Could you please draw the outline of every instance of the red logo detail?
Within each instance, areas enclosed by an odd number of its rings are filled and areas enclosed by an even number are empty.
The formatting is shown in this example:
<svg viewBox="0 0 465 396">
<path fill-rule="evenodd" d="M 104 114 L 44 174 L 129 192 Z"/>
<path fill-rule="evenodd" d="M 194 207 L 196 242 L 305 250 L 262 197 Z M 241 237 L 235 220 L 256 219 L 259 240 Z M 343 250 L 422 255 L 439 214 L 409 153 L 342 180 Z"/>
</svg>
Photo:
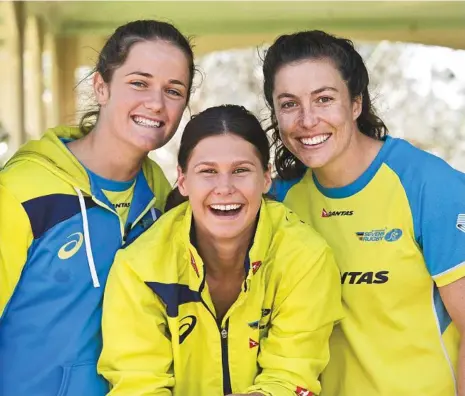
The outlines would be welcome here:
<svg viewBox="0 0 465 396">
<path fill-rule="evenodd" d="M 306 389 L 305 388 L 297 387 L 295 393 L 299 396 L 313 396 L 313 393 L 312 393 Z"/>
<path fill-rule="evenodd" d="M 253 348 L 258 346 L 259 344 L 259 343 L 250 338 L 249 339 L 249 348 Z"/>
<path fill-rule="evenodd" d="M 191 259 L 191 264 L 198 277 L 200 277 L 198 268 L 193 255 L 191 251 L 190 253 Z"/>
<path fill-rule="evenodd" d="M 262 264 L 262 262 L 261 261 L 257 261 L 252 263 L 252 271 L 254 275 L 258 270 Z"/>
<path fill-rule="evenodd" d="M 330 217 L 330 216 L 323 207 L 321 217 Z"/>
</svg>

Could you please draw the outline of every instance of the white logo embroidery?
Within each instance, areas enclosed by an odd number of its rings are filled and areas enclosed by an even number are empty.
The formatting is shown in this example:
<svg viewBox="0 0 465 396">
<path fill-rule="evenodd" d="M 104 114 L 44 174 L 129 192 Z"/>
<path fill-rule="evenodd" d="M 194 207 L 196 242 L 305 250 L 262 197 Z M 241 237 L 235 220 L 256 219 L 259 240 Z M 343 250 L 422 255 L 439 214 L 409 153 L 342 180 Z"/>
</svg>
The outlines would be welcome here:
<svg viewBox="0 0 465 396">
<path fill-rule="evenodd" d="M 63 245 L 60 249 L 58 253 L 58 257 L 63 260 L 69 259 L 70 258 L 76 254 L 82 245 L 83 241 L 83 234 L 79 232 L 72 234 L 68 236 L 68 239 L 74 236 L 75 236 L 75 238 Z"/>
<path fill-rule="evenodd" d="M 465 214 L 459 214 L 457 218 L 457 221 L 456 225 L 457 229 L 465 233 Z"/>
</svg>

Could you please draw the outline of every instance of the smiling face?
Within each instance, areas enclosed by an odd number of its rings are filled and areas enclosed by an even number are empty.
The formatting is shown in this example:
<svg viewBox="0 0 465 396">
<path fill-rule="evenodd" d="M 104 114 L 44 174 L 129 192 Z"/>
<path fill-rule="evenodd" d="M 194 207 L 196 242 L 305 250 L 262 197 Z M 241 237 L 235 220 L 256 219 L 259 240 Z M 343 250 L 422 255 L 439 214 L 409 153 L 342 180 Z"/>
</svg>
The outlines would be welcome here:
<svg viewBox="0 0 465 396">
<path fill-rule="evenodd" d="M 182 195 L 188 196 L 192 209 L 196 225 L 196 230 L 199 235 L 217 239 L 229 239 L 239 237 L 253 230 L 263 194 L 267 192 L 271 185 L 271 176 L 269 170 L 264 171 L 263 166 L 256 148 L 250 143 L 238 136 L 231 133 L 227 133 L 220 135 L 207 137 L 199 142 L 192 152 L 185 171 L 179 170 L 178 187 Z"/>
<path fill-rule="evenodd" d="M 323 168 L 337 160 L 349 147 L 354 134 L 358 132 L 356 121 L 361 112 L 361 100 L 352 101 L 347 86 L 340 73 L 329 60 L 306 60 L 292 63 L 282 67 L 275 75 L 273 97 L 273 103 L 281 138 L 284 144 L 302 163 L 311 168 Z"/>
<path fill-rule="evenodd" d="M 94 80 L 94 89 L 98 103 L 101 105 L 98 126 L 109 135 L 143 152 L 147 152 L 161 147 L 169 141 L 176 131 L 187 102 L 189 82 L 189 71 L 187 58 L 179 48 L 165 41 L 156 40 L 138 42 L 131 47 L 124 63 L 114 71 L 110 84 L 104 82 L 100 74 L 96 73 Z"/>
</svg>

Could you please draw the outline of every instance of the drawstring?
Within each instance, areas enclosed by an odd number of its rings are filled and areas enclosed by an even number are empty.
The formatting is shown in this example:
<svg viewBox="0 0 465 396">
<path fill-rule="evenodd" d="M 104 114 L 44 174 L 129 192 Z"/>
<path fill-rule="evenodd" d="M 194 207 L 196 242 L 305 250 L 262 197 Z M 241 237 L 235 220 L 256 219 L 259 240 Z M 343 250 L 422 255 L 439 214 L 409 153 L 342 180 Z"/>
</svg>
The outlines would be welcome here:
<svg viewBox="0 0 465 396">
<path fill-rule="evenodd" d="M 92 279 L 94 288 L 99 288 L 100 285 L 93 257 L 90 239 L 89 229 L 86 208 L 84 198 L 81 191 L 76 187 L 74 187 L 77 193 L 79 201 L 81 211 L 84 234 L 85 247 L 87 256 L 88 263 Z"/>
<path fill-rule="evenodd" d="M 152 207 L 150 210 L 151 216 L 152 214 L 152 218 L 155 222 L 157 219 L 157 215 L 155 210 L 156 209 Z"/>
</svg>

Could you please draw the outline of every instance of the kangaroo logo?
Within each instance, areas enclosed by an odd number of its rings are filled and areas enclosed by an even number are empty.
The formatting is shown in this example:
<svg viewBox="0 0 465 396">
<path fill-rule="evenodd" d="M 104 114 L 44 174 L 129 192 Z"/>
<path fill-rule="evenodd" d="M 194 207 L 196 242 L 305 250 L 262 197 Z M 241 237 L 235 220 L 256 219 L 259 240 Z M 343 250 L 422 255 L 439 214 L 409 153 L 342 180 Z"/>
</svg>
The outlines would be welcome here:
<svg viewBox="0 0 465 396">
<path fill-rule="evenodd" d="M 77 253 L 82 245 L 84 238 L 83 239 L 83 234 L 81 232 L 77 232 L 68 236 L 68 239 L 72 238 L 71 240 L 62 246 L 58 252 L 58 257 L 63 260 L 69 259 Z"/>
</svg>

